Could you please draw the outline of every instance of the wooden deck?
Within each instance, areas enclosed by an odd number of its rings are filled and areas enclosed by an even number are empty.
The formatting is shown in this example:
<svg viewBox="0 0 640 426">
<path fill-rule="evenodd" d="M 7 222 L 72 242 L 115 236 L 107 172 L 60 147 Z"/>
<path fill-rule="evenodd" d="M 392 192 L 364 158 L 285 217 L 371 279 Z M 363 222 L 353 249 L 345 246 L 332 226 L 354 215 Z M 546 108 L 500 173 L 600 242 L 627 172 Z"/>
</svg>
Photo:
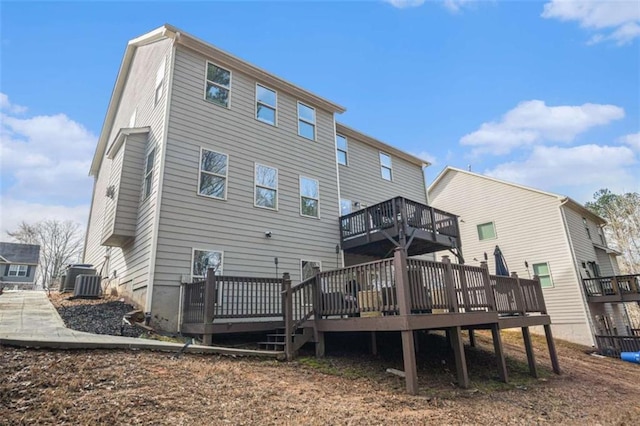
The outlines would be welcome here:
<svg viewBox="0 0 640 426">
<path fill-rule="evenodd" d="M 531 375 L 537 375 L 529 331 L 530 326 L 544 326 L 554 371 L 560 372 L 541 286 L 538 279 L 521 279 L 514 274 L 510 277 L 490 275 L 486 263 L 479 267 L 451 263 L 446 255 L 441 263 L 408 258 L 405 249 L 400 247 L 395 249 L 393 258 L 322 272 L 315 270 L 313 277 L 293 287 L 287 273 L 280 279 L 268 279 L 215 276 L 211 270 L 205 281 L 184 285 L 181 332 L 203 335 L 205 344 L 211 344 L 213 334 L 281 329 L 269 343 L 273 348 L 282 347 L 287 359 L 292 359 L 297 349 L 307 341 L 315 342 L 317 356 L 324 356 L 324 334 L 328 332 L 371 332 L 372 341 L 378 331 L 397 331 L 402 337 L 407 389 L 411 394 L 417 391 L 417 369 L 415 363 L 414 332 L 418 330 L 445 330 L 450 337 L 457 361 L 458 380 L 461 387 L 469 386 L 468 375 L 461 335 L 461 330 L 470 330 L 470 339 L 475 329 L 488 329 L 492 332 L 499 376 L 506 382 L 508 378 L 499 330 L 507 328 L 521 328 L 529 360 Z"/>
<path fill-rule="evenodd" d="M 634 274 L 630 275 L 623 275 L 600 277 L 583 279 L 583 285 L 589 302 L 600 303 L 633 302 L 640 302 L 640 274 Z"/>
<path fill-rule="evenodd" d="M 350 253 L 385 258 L 393 255 L 393 250 L 398 246 L 405 247 L 409 256 L 456 248 L 459 253 L 461 244 L 457 216 L 401 197 L 397 197 L 340 217 L 341 247 L 346 253 Z"/>
</svg>

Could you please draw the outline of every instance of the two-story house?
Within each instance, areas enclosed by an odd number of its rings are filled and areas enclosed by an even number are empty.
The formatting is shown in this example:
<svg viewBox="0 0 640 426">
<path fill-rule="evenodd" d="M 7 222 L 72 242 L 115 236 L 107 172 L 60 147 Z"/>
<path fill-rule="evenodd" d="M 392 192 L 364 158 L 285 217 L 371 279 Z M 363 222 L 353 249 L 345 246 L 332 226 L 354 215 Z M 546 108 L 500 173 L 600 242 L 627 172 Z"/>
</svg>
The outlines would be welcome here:
<svg viewBox="0 0 640 426">
<path fill-rule="evenodd" d="M 456 212 L 459 216 L 461 238 L 464 243 L 465 262 L 475 264 L 487 257 L 491 269 L 495 271 L 494 254 L 495 247 L 499 246 L 510 271 L 527 278 L 537 274 L 540 278 L 548 310 L 553 319 L 554 336 L 585 345 L 594 345 L 594 335 L 605 334 L 627 335 L 626 318 L 622 299 L 613 297 L 605 300 L 588 293 L 582 281 L 596 277 L 615 276 L 619 274 L 615 251 L 608 247 L 602 228 L 606 222 L 571 198 L 527 187 L 452 167 L 446 167 L 429 187 L 429 201 L 435 207 Z"/>
<path fill-rule="evenodd" d="M 40 247 L 39 245 L 17 243 L 0 242 L 0 288 L 13 289 L 35 289 L 35 283 L 36 271 L 39 263 Z"/>
<path fill-rule="evenodd" d="M 167 24 L 128 43 L 90 171 L 95 180 L 83 261 L 95 265 L 115 288 L 152 313 L 152 322 L 166 330 L 177 331 L 180 284 L 203 277 L 207 268 L 214 267 L 218 274 L 246 276 L 274 276 L 289 272 L 294 282 L 302 280 L 316 266 L 327 270 L 376 258 L 341 250 L 340 216 L 399 195 L 426 204 L 425 161 L 334 121 L 334 115 L 344 112 L 344 108 L 294 85 Z"/>
</svg>

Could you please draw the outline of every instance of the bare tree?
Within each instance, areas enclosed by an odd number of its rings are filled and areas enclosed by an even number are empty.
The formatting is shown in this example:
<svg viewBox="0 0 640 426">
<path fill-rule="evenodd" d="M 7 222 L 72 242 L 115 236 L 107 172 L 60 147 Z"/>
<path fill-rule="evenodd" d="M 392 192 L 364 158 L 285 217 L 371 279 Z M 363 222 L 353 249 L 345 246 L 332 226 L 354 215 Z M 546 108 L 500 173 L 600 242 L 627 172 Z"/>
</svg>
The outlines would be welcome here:
<svg viewBox="0 0 640 426">
<path fill-rule="evenodd" d="M 640 194 L 636 193 L 615 194 L 607 189 L 602 189 L 594 194 L 594 201 L 586 203 L 586 207 L 603 218 L 608 222 L 605 228 L 605 232 L 612 247 L 623 253 L 621 257 L 622 262 L 621 273 L 640 273 Z"/>
<path fill-rule="evenodd" d="M 71 221 L 46 220 L 33 224 L 21 223 L 16 231 L 6 233 L 18 242 L 28 244 L 40 244 L 40 264 L 38 269 L 37 280 L 43 288 L 52 283 L 66 264 L 76 261 L 80 254 L 82 246 L 82 237 L 79 225 Z"/>
</svg>

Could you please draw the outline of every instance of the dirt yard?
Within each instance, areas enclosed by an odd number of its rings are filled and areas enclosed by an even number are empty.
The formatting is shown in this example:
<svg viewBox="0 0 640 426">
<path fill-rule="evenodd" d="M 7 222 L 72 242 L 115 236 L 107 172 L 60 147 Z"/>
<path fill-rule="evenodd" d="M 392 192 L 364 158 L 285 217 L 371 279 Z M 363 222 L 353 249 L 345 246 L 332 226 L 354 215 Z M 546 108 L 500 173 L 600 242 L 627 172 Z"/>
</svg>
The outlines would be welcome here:
<svg viewBox="0 0 640 426">
<path fill-rule="evenodd" d="M 259 359 L 190 355 L 175 357 L 168 353 L 121 351 L 67 351 L 33 350 L 0 347 L 0 424 L 304 424 L 453 424 L 636 424 L 640 415 L 640 366 L 613 359 L 598 358 L 585 354 L 583 348 L 559 342 L 558 347 L 563 376 L 555 376 L 550 371 L 542 340 L 535 339 L 541 379 L 528 378 L 520 334 L 504 333 L 511 381 L 507 386 L 495 380 L 496 371 L 488 337 L 481 334 L 478 348 L 467 348 L 468 364 L 472 382 L 471 390 L 460 390 L 453 384 L 455 373 L 446 343 L 442 337 L 429 334 L 421 344 L 425 354 L 420 357 L 420 395 L 405 395 L 403 380 L 384 371 L 388 368 L 402 368 L 399 351 L 384 352 L 375 358 L 364 351 L 335 351 L 322 360 L 305 355 L 290 363 Z M 332 340 L 333 347 L 342 347 L 342 341 Z"/>
</svg>

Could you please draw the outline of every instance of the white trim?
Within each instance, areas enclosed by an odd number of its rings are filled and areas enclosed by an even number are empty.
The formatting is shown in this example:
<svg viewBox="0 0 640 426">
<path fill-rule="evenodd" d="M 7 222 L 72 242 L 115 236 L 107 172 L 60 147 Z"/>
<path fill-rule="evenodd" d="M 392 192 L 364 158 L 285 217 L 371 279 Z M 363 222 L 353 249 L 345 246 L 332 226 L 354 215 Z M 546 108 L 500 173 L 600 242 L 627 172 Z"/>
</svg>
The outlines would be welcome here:
<svg viewBox="0 0 640 426">
<path fill-rule="evenodd" d="M 107 150 L 105 155 L 106 155 L 108 159 L 113 159 L 126 139 L 126 136 L 148 133 L 150 132 L 150 127 L 146 126 L 147 127 L 127 128 L 121 128 L 118 132 L 112 143 Z M 97 180 L 97 173 L 95 177 Z"/>
<path fill-rule="evenodd" d="M 254 207 L 265 209 L 269 210 L 278 211 L 279 207 L 279 172 L 278 168 L 256 162 L 254 162 L 254 194 L 253 199 Z M 257 185 L 257 167 L 260 166 L 265 167 L 276 170 L 276 187 L 274 188 L 267 186 L 263 185 Z M 275 208 L 271 207 L 258 205 L 256 202 L 257 188 L 259 186 L 266 189 L 275 190 L 276 194 L 275 201 Z"/>
<path fill-rule="evenodd" d="M 165 98 L 164 124 L 163 133 L 157 146 L 161 148 L 161 157 L 159 165 L 159 171 L 155 210 L 155 214 L 152 231 L 151 253 L 149 263 L 148 276 L 145 306 L 145 312 L 151 312 L 153 297 L 153 291 L 155 275 L 155 264 L 157 256 L 157 245 L 159 230 L 160 215 L 164 178 L 164 172 L 166 161 L 166 156 L 168 141 L 168 131 L 171 108 L 170 100 L 172 96 L 173 84 L 173 77 L 175 65 L 176 51 L 175 42 L 171 49 L 171 58 L 167 80 L 167 90 Z M 181 313 L 178 313 L 178 326 L 180 326 L 181 317 Z"/>
<path fill-rule="evenodd" d="M 336 133 L 335 140 L 336 138 L 336 162 L 340 165 L 347 166 L 349 165 L 348 144 L 348 140 L 346 136 Z M 345 150 L 340 149 L 338 145 L 338 139 L 339 137 L 343 138 L 345 142 Z M 344 152 L 345 156 L 345 163 L 340 163 L 339 159 L 339 155 L 337 155 L 341 152 Z"/>
<path fill-rule="evenodd" d="M 29 265 L 23 264 L 10 264 L 9 267 L 8 275 L 6 276 L 15 277 L 27 277 L 28 273 Z M 25 274 L 21 275 L 21 273 L 22 272 Z M 13 274 L 11 273 L 14 272 Z"/>
<path fill-rule="evenodd" d="M 202 146 L 200 148 L 200 153 L 198 161 L 198 171 L 196 193 L 199 196 L 225 201 L 227 200 L 228 181 L 229 169 L 229 155 L 225 153 L 206 148 Z M 211 195 L 203 194 L 200 191 L 200 185 L 201 173 L 205 173 L 207 174 L 225 179 L 224 194 L 222 198 Z M 226 156 L 226 173 L 224 176 L 211 172 L 202 170 L 202 156 L 203 150 Z"/>
<path fill-rule="evenodd" d="M 208 252 L 213 252 L 220 253 L 220 274 L 216 275 L 222 275 L 224 268 L 224 250 L 209 248 L 205 248 L 191 247 L 191 260 L 189 265 L 190 271 L 190 275 L 192 282 L 194 277 L 206 278 L 206 274 L 205 276 L 193 275 L 193 264 L 195 257 L 195 251 Z"/>
<path fill-rule="evenodd" d="M 129 121 L 128 128 L 134 128 L 136 127 L 137 113 L 137 107 L 135 107 Z"/>
<path fill-rule="evenodd" d="M 299 210 L 300 216 L 310 218 L 317 219 L 321 219 L 320 210 L 320 187 L 319 180 L 305 176 L 299 174 Z M 317 198 L 303 196 L 302 191 L 302 178 L 312 181 L 316 182 L 317 192 Z M 317 201 L 317 216 L 307 215 L 303 214 L 302 209 L 302 198 L 306 198 Z"/>
<path fill-rule="evenodd" d="M 204 86 L 204 100 L 209 103 L 228 109 L 231 109 L 231 103 L 232 81 L 233 77 L 232 75 L 232 71 L 212 61 L 205 59 Z M 207 97 L 207 83 L 210 83 L 221 89 L 228 90 L 227 105 L 222 105 L 213 101 L 209 100 Z M 228 72 L 229 74 L 229 82 L 228 87 L 216 82 L 208 80 L 208 68 L 209 64 Z"/>
<path fill-rule="evenodd" d="M 161 99 L 164 93 L 164 85 L 166 70 L 166 63 L 167 61 L 166 54 L 161 63 L 161 64 L 156 73 L 156 79 L 154 91 L 154 108 L 159 104 Z M 158 97 L 158 91 L 160 88 L 160 94 Z"/>
<path fill-rule="evenodd" d="M 390 182 L 394 182 L 393 176 L 394 178 L 393 165 L 393 159 L 391 155 L 383 151 L 378 151 L 379 153 L 379 159 L 381 178 L 386 181 Z M 383 165 L 382 160 L 382 155 L 384 155 L 388 157 L 390 162 L 390 166 Z M 386 179 L 382 173 L 383 169 L 385 169 L 389 170 L 390 175 L 390 179 Z"/>
<path fill-rule="evenodd" d="M 495 221 L 490 221 L 488 222 L 483 222 L 476 225 L 476 229 L 479 240 L 480 241 L 487 241 L 494 240 L 498 238 L 495 223 Z M 479 227 L 483 225 L 489 225 L 487 224 L 491 224 L 493 229 L 494 236 L 490 238 L 480 238 Z"/>
<path fill-rule="evenodd" d="M 317 127 L 316 123 L 317 119 L 317 112 L 315 108 L 302 102 L 298 101 L 296 107 L 297 118 L 298 116 L 297 127 L 298 127 L 297 132 L 298 136 L 300 136 L 306 139 L 316 141 L 317 137 Z M 304 122 L 313 126 L 313 139 L 310 139 L 300 133 L 300 121 Z M 304 106 L 312 110 L 313 110 L 313 122 L 300 116 L 299 107 L 300 105 Z"/>
<path fill-rule="evenodd" d="M 153 146 L 150 151 L 146 154 L 145 159 L 145 166 L 143 175 L 142 196 L 142 201 L 146 201 L 152 195 L 153 191 L 153 185 L 154 171 L 156 164 L 156 160 L 157 146 Z M 153 163 L 150 171 L 148 171 L 149 165 L 149 159 L 153 153 Z M 151 179 L 147 187 L 147 178 L 150 177 Z"/>
<path fill-rule="evenodd" d="M 266 86 L 266 85 L 256 82 L 255 87 L 255 108 L 254 115 L 255 119 L 263 123 L 270 125 L 274 127 L 278 127 L 278 94 L 276 90 Z M 264 102 L 258 101 L 258 86 L 262 87 L 262 88 L 272 92 L 275 94 L 275 105 L 270 105 Z M 271 123 L 265 120 L 258 117 L 258 106 L 259 104 L 274 110 L 274 123 Z"/>
<path fill-rule="evenodd" d="M 341 209 L 340 204 L 341 196 L 340 173 L 340 168 L 336 160 L 335 166 L 336 172 L 337 195 L 337 199 L 338 219 L 341 215 Z M 335 148 L 337 148 L 337 139 L 336 141 L 337 130 L 335 116 L 335 114 L 332 115 L 333 125 L 333 131 Z M 340 258 L 343 268 L 345 264 L 344 257 L 344 250 L 340 249 Z M 337 263 L 336 268 L 340 267 Z M 339 223 L 339 227 L 341 226 Z"/>
<path fill-rule="evenodd" d="M 555 285 L 552 274 L 550 264 L 547 260 L 543 262 L 532 262 L 531 265 L 533 274 L 536 275 L 535 270 L 535 266 L 537 265 L 541 265 L 546 264 L 547 266 L 548 272 L 548 276 L 551 282 L 551 286 L 543 286 L 541 282 L 541 288 L 555 288 Z M 542 275 L 538 275 L 539 279 Z"/>
</svg>

